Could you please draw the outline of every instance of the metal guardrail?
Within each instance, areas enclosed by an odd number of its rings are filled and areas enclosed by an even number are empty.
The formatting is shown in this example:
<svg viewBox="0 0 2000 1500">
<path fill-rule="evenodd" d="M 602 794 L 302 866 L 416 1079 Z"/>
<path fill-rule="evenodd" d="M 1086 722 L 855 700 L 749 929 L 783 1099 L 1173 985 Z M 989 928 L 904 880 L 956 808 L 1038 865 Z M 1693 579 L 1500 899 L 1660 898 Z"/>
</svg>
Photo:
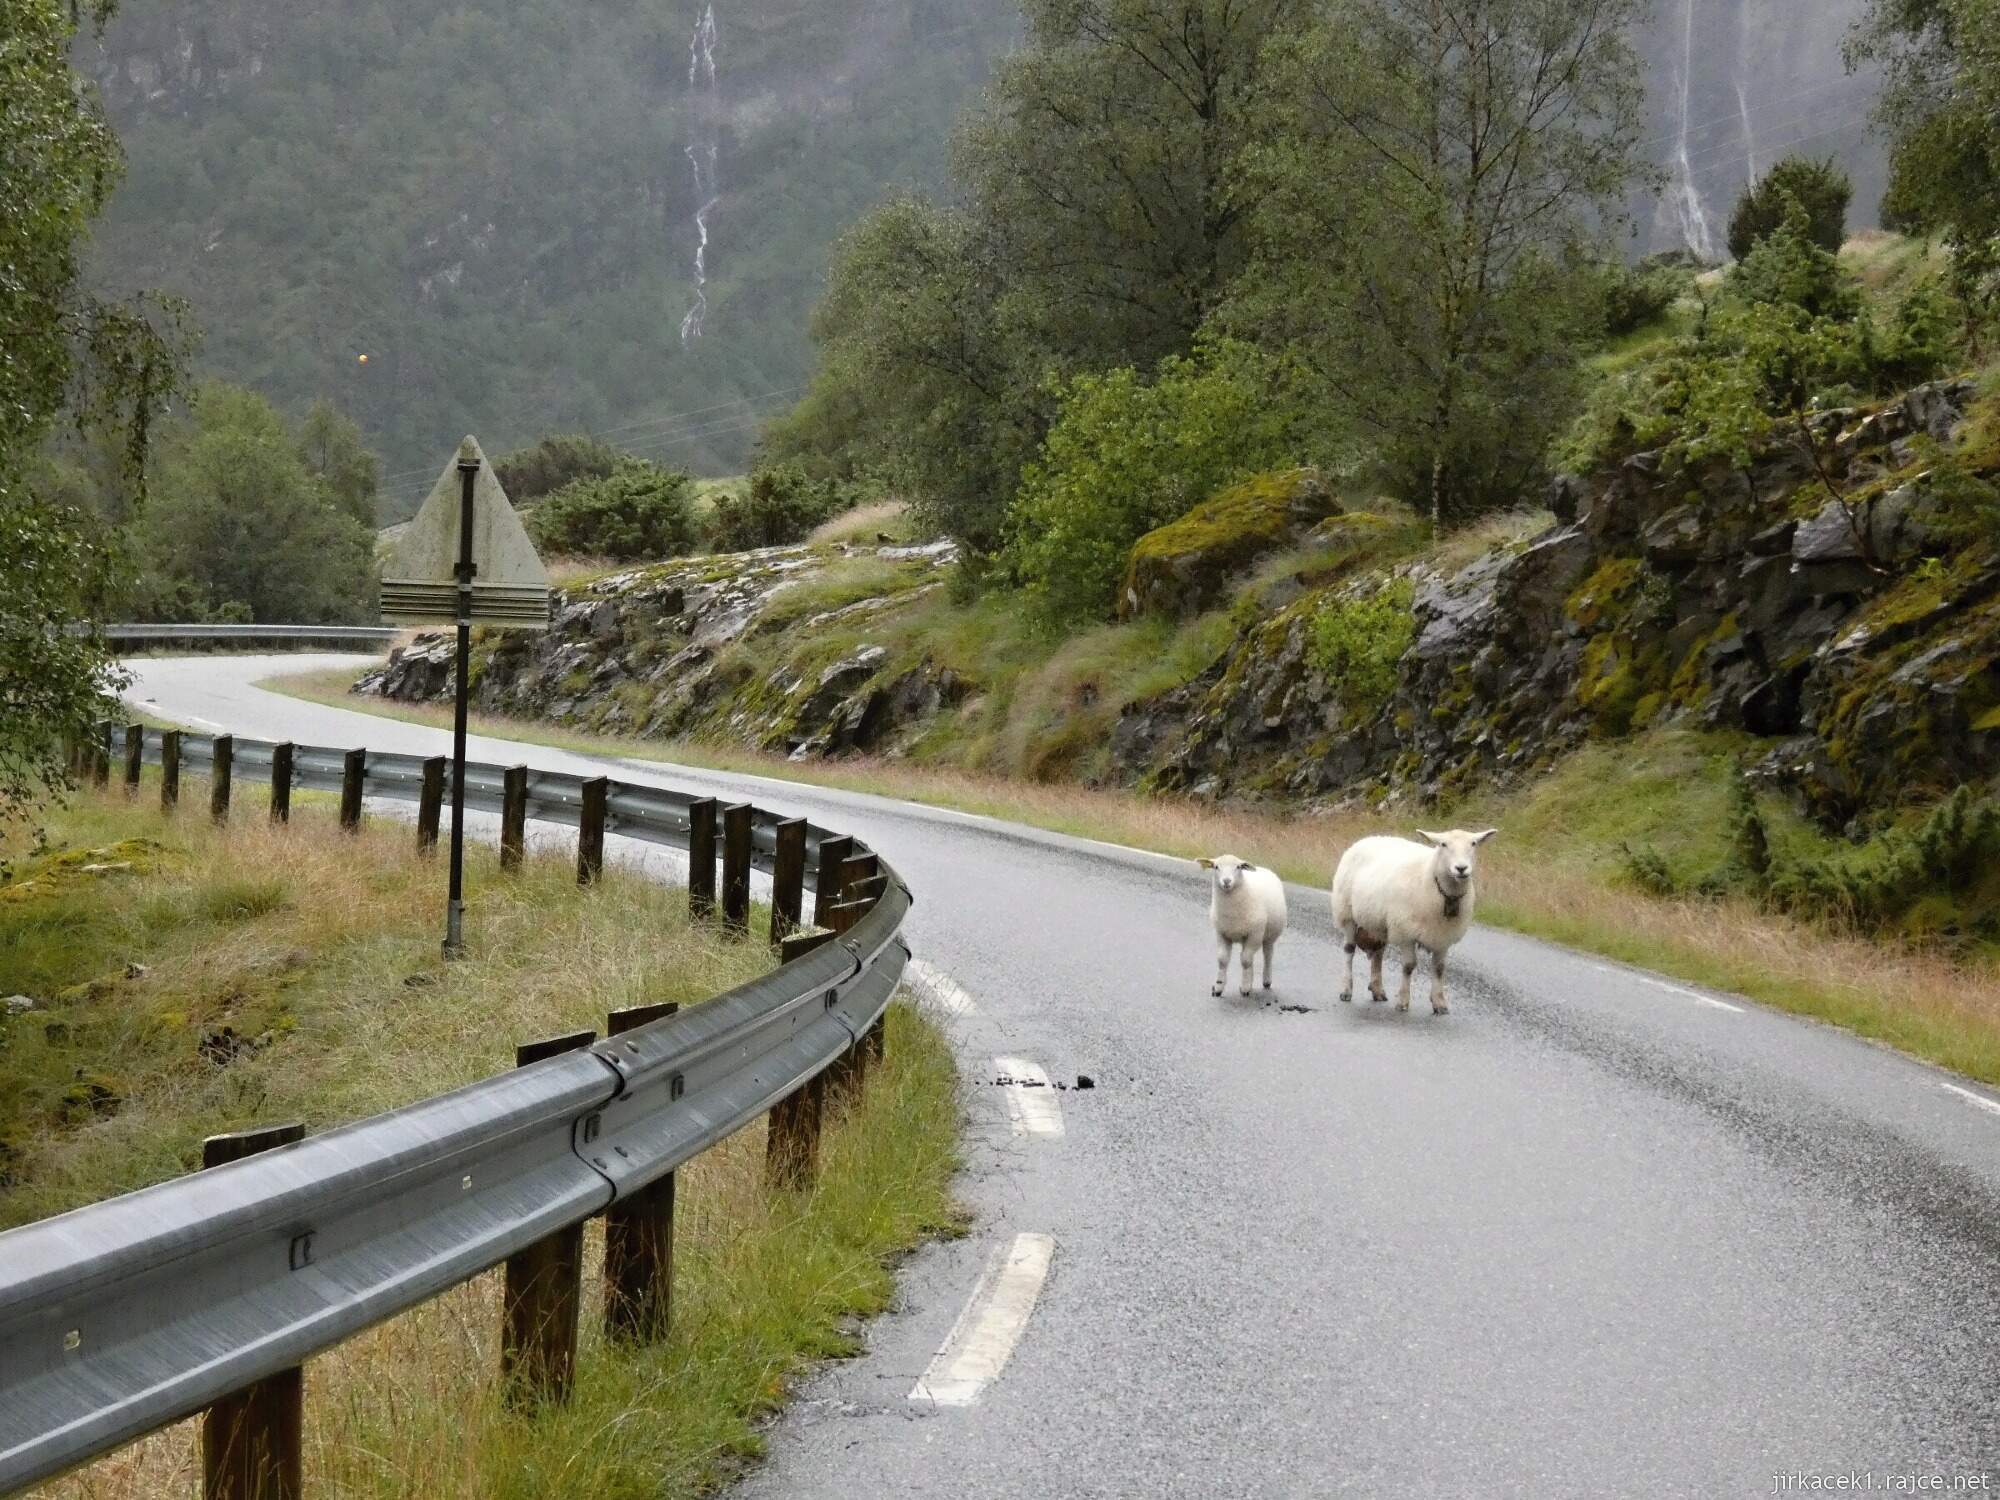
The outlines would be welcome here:
<svg viewBox="0 0 2000 1500">
<path fill-rule="evenodd" d="M 97 629 L 107 643 L 132 649 L 186 644 L 212 646 L 250 646 L 263 644 L 346 646 L 369 649 L 386 648 L 395 641 L 400 632 L 394 628 L 374 626 L 172 623 L 168 624 L 103 624 Z"/>
<path fill-rule="evenodd" d="M 882 1017 L 909 955 L 900 930 L 912 898 L 883 865 L 878 896 L 844 931 L 770 973 L 697 1007 L 417 1104 L 0 1234 L 0 1493 L 53 1475 L 246 1389 L 633 1196 L 855 1055 Z M 613 781 L 606 800 L 608 829 L 653 843 L 687 842 L 692 799 L 679 793 Z M 558 824 L 576 824 L 585 781 L 559 772 L 528 775 L 528 815 Z M 421 758 L 367 752 L 363 787 L 368 796 L 416 800 L 422 783 Z M 348 751 L 295 746 L 293 785 L 339 788 Z M 269 781 L 274 744 L 233 738 L 230 770 L 237 781 Z M 467 806 L 499 808 L 507 768 L 468 764 Z M 213 737 L 180 734 L 179 767 L 197 774 L 214 763 Z M 756 815 L 750 860 L 770 869 L 778 818 Z M 844 856 L 853 841 L 807 825 L 807 846 Z M 166 735 L 144 731 L 143 758 L 160 764 Z"/>
</svg>

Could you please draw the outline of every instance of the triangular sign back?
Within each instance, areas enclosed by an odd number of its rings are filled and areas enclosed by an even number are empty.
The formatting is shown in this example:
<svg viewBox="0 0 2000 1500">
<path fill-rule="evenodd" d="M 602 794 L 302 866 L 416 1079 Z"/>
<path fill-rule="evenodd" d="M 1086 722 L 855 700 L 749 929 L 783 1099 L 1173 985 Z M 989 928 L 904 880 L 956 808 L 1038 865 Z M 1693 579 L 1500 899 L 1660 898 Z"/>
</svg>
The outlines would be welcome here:
<svg viewBox="0 0 2000 1500">
<path fill-rule="evenodd" d="M 471 606 L 472 620 L 495 625 L 546 626 L 549 612 L 549 577 L 529 537 L 475 438 L 467 435 L 453 459 L 448 461 L 422 507 L 394 546 L 383 567 L 382 604 L 385 621 L 407 624 L 450 623 L 458 617 L 457 574 L 462 480 L 457 467 L 461 459 L 478 463 L 473 492 L 472 556 L 475 566 Z"/>
</svg>

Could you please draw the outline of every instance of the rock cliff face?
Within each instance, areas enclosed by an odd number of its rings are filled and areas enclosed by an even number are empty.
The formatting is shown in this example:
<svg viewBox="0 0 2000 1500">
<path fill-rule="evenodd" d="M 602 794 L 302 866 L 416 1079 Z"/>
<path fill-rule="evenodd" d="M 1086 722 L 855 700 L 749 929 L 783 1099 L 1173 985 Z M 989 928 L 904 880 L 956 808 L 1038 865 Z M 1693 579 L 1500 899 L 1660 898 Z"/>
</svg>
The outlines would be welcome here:
<svg viewBox="0 0 2000 1500">
<path fill-rule="evenodd" d="M 1771 741 L 1760 770 L 1830 822 L 1993 775 L 2000 755 L 2000 556 L 1990 524 L 1969 513 L 1952 476 L 1993 465 L 1991 454 L 1933 461 L 1961 426 L 1972 389 L 1961 383 L 1920 388 L 1876 414 L 1828 413 L 1824 435 L 1844 502 L 1832 496 L 1803 451 L 1778 451 L 1746 475 L 1669 476 L 1645 453 L 1592 483 L 1560 481 L 1558 511 L 1575 507 L 1574 518 L 1451 573 L 1409 566 L 1415 630 L 1386 703 L 1358 722 L 1342 699 L 1342 683 L 1315 664 L 1314 621 L 1356 586 L 1308 596 L 1245 632 L 1205 678 L 1127 714 L 1115 744 L 1127 775 L 1202 793 L 1277 792 L 1304 799 L 1411 794 L 1430 799 L 1525 770 L 1590 737 L 1612 738 L 1670 719 L 1745 732 Z"/>
<path fill-rule="evenodd" d="M 1222 798 L 1270 798 L 1301 807 L 1360 799 L 1435 799 L 1529 774 L 1576 746 L 1670 723 L 1741 733 L 1766 784 L 1786 789 L 1828 827 L 1994 776 L 2000 765 L 2000 541 L 1990 480 L 2000 476 L 2000 404 L 1961 382 L 1921 387 L 1881 410 L 1825 413 L 1816 448 L 1777 447 L 1748 472 L 1666 473 L 1655 454 L 1637 454 L 1607 474 L 1560 479 L 1550 500 L 1555 524 L 1502 541 L 1464 563 L 1441 562 L 1408 522 L 1354 510 L 1307 524 L 1332 503 L 1291 476 L 1268 476 L 1273 522 L 1246 551 L 1207 538 L 1216 504 L 1191 511 L 1202 545 L 1152 547 L 1167 561 L 1199 556 L 1202 567 L 1159 568 L 1142 594 L 1149 611 L 1178 614 L 1183 589 L 1199 596 L 1208 646 L 1170 690 L 1146 689 L 1109 717 L 1108 779 Z M 473 663 L 480 707 L 639 736 L 726 739 L 796 756 L 923 753 L 990 733 L 972 721 L 1052 662 L 1004 663 L 961 649 L 944 668 L 939 631 L 965 631 L 967 616 L 943 605 L 952 547 L 788 547 L 632 570 L 568 591 L 550 633 L 487 638 Z M 405 651 L 361 687 L 405 699 L 443 699 L 449 691 L 450 643 L 434 636 Z M 1257 560 L 1286 537 L 1297 543 L 1282 565 Z M 1187 628 L 1152 619 L 1122 627 L 1133 632 Z"/>
<path fill-rule="evenodd" d="M 552 628 L 545 633 L 497 632 L 476 637 L 471 673 L 475 702 L 481 710 L 645 737 L 712 736 L 802 757 L 857 751 L 893 751 L 903 730 L 921 725 L 963 696 L 964 685 L 954 674 L 923 662 L 892 667 L 885 649 L 864 642 L 828 658 L 814 637 L 836 621 L 850 631 L 935 591 L 957 554 L 950 543 L 913 547 L 852 548 L 799 545 L 631 569 L 559 594 Z M 452 637 L 433 633 L 394 653 L 386 667 L 361 679 L 355 690 L 412 702 L 449 701 L 452 685 Z M 812 592 L 832 562 L 860 555 L 883 566 L 883 574 L 863 596 L 812 607 Z M 752 637 L 780 631 L 792 639 L 778 667 L 761 676 L 750 653 L 731 649 Z"/>
</svg>

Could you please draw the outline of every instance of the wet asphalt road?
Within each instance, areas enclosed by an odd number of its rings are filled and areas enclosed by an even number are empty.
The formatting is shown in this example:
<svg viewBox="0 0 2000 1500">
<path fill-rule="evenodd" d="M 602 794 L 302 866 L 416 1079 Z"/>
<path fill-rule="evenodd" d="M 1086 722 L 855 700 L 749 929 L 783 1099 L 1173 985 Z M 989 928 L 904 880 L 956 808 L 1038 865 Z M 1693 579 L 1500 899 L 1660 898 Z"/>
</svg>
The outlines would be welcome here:
<svg viewBox="0 0 2000 1500">
<path fill-rule="evenodd" d="M 1854 1474 L 1877 1487 L 2000 1468 L 2000 1105 L 1988 1091 L 1834 1031 L 1485 928 L 1456 950 L 1452 1015 L 1430 1017 L 1420 974 L 1412 1012 L 1339 1004 L 1325 892 L 1291 888 L 1292 927 L 1277 952 L 1275 1003 L 1212 998 L 1206 877 L 1187 864 L 879 797 L 616 759 L 617 776 L 726 793 L 864 835 L 912 884 L 915 953 L 965 988 L 977 1010 L 949 1020 L 967 1080 L 970 1236 L 924 1250 L 906 1266 L 899 1308 L 867 1329 L 865 1355 L 822 1373 L 771 1431 L 770 1460 L 741 1487 L 754 1498 L 892 1496 L 1749 1495 L 1779 1493 L 1775 1476 Z M 162 716 L 259 737 L 437 753 L 443 732 L 283 699 L 249 685 L 262 675 L 353 662 L 353 657 L 140 660 L 131 700 Z M 1052 1269 L 1012 1360 L 976 1405 L 944 1409 L 909 1397 L 995 1246 L 1026 1230 L 1054 1236 Z M 1060 1093 L 1062 1137 L 1012 1135 L 994 1078 L 998 1055 L 1033 1060 L 1059 1082 L 1090 1073 L 1098 1087 Z M 472 756 L 574 771 L 606 761 L 475 737 Z"/>
</svg>

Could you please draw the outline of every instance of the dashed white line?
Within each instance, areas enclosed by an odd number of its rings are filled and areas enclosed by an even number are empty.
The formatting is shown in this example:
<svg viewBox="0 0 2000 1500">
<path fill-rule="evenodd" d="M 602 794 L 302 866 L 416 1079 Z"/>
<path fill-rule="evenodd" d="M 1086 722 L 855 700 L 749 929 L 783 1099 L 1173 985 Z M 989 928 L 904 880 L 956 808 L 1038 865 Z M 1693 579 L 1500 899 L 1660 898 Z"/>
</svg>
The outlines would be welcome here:
<svg viewBox="0 0 2000 1500">
<path fill-rule="evenodd" d="M 905 980 L 918 994 L 920 999 L 949 1015 L 963 1017 L 977 1014 L 977 1006 L 968 993 L 946 974 L 921 959 L 912 959 L 905 968 Z"/>
<path fill-rule="evenodd" d="M 1986 1096 L 1947 1082 L 1941 1082 L 1940 1087 L 1959 1096 L 1980 1109 L 1996 1115 L 2000 1115 L 2000 1102 Z"/>
<path fill-rule="evenodd" d="M 1064 1134 L 1064 1123 L 1060 1104 L 1045 1071 L 1032 1061 L 1011 1057 L 997 1057 L 995 1062 L 1003 1081 L 1002 1085 L 1014 1133 L 1059 1137 Z"/>
<path fill-rule="evenodd" d="M 908 1397 L 911 1401 L 943 1406 L 968 1406 L 976 1402 L 985 1389 L 1000 1374 L 1022 1336 L 1046 1278 L 1055 1245 L 1052 1236 L 1040 1233 L 1021 1233 L 1008 1245 L 996 1247 L 958 1320 Z"/>
</svg>

